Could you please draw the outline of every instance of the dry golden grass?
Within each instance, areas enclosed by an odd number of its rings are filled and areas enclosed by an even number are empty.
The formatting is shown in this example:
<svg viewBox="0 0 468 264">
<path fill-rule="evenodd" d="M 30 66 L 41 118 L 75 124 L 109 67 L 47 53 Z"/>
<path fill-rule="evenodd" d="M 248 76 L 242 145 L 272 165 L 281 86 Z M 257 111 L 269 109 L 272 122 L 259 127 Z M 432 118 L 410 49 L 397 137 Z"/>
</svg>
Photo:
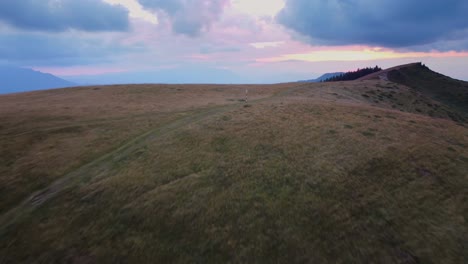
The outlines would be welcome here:
<svg viewBox="0 0 468 264">
<path fill-rule="evenodd" d="M 23 101 L 23 108 L 2 110 L 0 116 L 14 127 L 1 129 L 2 158 L 15 153 L 24 159 L 10 158 L 13 163 L 2 167 L 1 182 L 2 194 L 6 199 L 26 187 L 23 194 L 3 206 L 3 211 L 16 207 L 16 220 L 7 225 L 0 225 L 0 262 L 78 262 L 99 263 L 132 262 L 157 263 L 218 262 L 401 263 L 463 263 L 468 257 L 466 250 L 468 187 L 468 129 L 426 104 L 431 100 L 413 93 L 409 88 L 380 81 L 316 84 L 288 84 L 273 86 L 250 86 L 249 95 L 254 99 L 247 104 L 236 104 L 244 95 L 244 86 L 152 86 L 83 88 L 0 97 L 0 101 Z M 39 206 L 18 202 L 65 174 L 75 177 Z M 50 170 L 42 184 L 30 178 L 31 172 Z M 43 138 L 32 144 L 27 141 L 31 131 L 42 131 Z M 55 128 L 74 126 L 80 127 L 79 132 L 66 130 L 53 133 Z M 34 118 L 35 109 L 42 109 L 47 122 Z M 10 116 L 16 112 L 28 123 L 16 123 Z M 416 99 L 427 107 L 416 112 Z M 48 165 L 39 162 L 44 155 L 50 160 Z M 395 91 L 391 98 L 381 95 Z M 60 116 L 71 116 L 68 122 Z M 108 130 L 107 138 L 100 130 Z"/>
<path fill-rule="evenodd" d="M 214 85 L 149 85 L 94 87 L 63 89 L 7 95 L 0 96 L 0 183 L 0 213 L 24 199 L 34 191 L 45 187 L 53 181 L 70 171 L 116 148 L 127 140 L 161 125 L 203 108 L 236 103 L 245 98 L 245 89 L 249 89 L 249 98 L 253 100 L 270 96 L 293 84 L 268 86 L 242 85 L 236 86 Z"/>
</svg>

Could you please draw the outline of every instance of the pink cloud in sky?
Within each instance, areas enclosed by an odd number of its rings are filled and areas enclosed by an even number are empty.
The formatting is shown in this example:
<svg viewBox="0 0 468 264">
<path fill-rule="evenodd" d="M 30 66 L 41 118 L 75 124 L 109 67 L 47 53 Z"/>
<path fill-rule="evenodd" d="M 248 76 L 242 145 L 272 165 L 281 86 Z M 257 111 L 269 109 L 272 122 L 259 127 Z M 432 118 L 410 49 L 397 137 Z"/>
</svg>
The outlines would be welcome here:
<svg viewBox="0 0 468 264">
<path fill-rule="evenodd" d="M 105 66 L 101 67 L 97 66 L 73 66 L 69 67 L 33 67 L 33 69 L 41 72 L 50 73 L 59 76 L 67 76 L 90 75 L 96 75 L 112 73 L 126 72 L 129 69 L 121 68 L 113 68 L 109 66 Z"/>
<path fill-rule="evenodd" d="M 314 62 L 329 61 L 365 61 L 381 59 L 411 58 L 432 57 L 441 58 L 460 57 L 464 57 L 468 56 L 468 52 L 458 52 L 452 51 L 442 52 L 438 51 L 424 52 L 399 52 L 394 50 L 377 47 L 355 46 L 348 47 L 336 47 L 311 48 L 308 52 L 296 53 L 295 52 L 269 57 L 256 59 L 257 62 L 262 62 L 266 63 L 271 62 L 276 62 L 293 60 Z"/>
<path fill-rule="evenodd" d="M 285 2 L 281 0 L 275 0 L 270 10 L 258 10 L 262 5 L 251 0 L 231 0 L 231 5 L 223 5 L 224 11 L 215 19 L 210 20 L 210 26 L 200 34 L 193 36 L 174 33 L 173 26 L 169 18 L 154 13 L 157 23 L 150 19 L 144 19 L 138 18 L 138 14 L 144 12 L 136 7 L 130 21 L 131 31 L 124 33 L 117 33 L 110 36 L 104 35 L 103 39 L 108 42 L 115 42 L 124 47 L 142 47 L 134 51 L 116 54 L 107 64 L 74 66 L 68 67 L 36 67 L 36 69 L 62 76 L 93 75 L 130 71 L 144 71 L 162 69 L 168 65 L 172 68 L 188 64 L 204 67 L 220 68 L 240 73 L 248 71 L 255 72 L 262 72 L 265 76 L 269 70 L 272 75 L 295 72 L 302 74 L 313 73 L 324 73 L 328 67 L 321 67 L 319 62 L 327 62 L 326 65 L 336 65 L 336 72 L 341 64 L 336 62 L 352 62 L 356 65 L 378 62 L 403 61 L 411 61 L 423 58 L 437 58 L 437 64 L 445 59 L 468 57 L 468 52 L 442 51 L 407 51 L 362 45 L 322 46 L 316 46 L 304 40 L 300 36 L 276 22 L 273 16 Z M 120 2 L 134 5 L 136 0 L 107 0 L 115 3 Z M 143 18 L 148 18 L 150 10 L 146 10 Z M 268 5 L 268 1 L 262 0 L 263 6 Z"/>
</svg>

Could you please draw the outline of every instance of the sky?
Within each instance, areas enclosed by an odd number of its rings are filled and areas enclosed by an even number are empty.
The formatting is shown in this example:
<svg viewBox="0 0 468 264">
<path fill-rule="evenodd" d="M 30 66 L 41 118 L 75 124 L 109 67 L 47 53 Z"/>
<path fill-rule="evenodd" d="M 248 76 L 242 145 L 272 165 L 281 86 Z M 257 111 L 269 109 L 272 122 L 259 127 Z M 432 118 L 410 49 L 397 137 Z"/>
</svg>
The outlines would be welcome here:
<svg viewBox="0 0 468 264">
<path fill-rule="evenodd" d="M 272 83 L 311 79 L 328 72 L 346 71 L 364 67 L 378 65 L 384 68 L 411 62 L 423 62 L 434 70 L 458 79 L 468 80 L 468 21 L 465 17 L 468 12 L 468 1 L 463 0 L 269 0 L 1 0 L 0 5 L 0 63 L 29 68 L 56 75 L 75 82 L 86 84 L 163 82 L 168 83 Z"/>
</svg>

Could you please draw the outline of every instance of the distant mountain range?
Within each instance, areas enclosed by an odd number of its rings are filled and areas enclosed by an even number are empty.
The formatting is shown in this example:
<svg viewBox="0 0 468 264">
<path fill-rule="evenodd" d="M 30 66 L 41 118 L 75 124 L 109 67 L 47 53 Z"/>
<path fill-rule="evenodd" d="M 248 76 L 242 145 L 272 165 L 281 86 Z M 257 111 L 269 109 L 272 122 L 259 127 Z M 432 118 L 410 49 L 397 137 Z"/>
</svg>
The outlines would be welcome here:
<svg viewBox="0 0 468 264">
<path fill-rule="evenodd" d="M 305 80 L 298 81 L 301 82 L 320 82 L 325 80 L 339 75 L 344 74 L 344 72 L 336 72 L 332 73 L 327 73 L 315 79 Z"/>
<path fill-rule="evenodd" d="M 10 66 L 0 66 L 0 94 L 14 93 L 19 92 L 48 89 L 70 87 L 76 85 L 73 83 L 57 77 L 51 74 L 44 73 L 30 69 L 14 67 Z"/>
</svg>

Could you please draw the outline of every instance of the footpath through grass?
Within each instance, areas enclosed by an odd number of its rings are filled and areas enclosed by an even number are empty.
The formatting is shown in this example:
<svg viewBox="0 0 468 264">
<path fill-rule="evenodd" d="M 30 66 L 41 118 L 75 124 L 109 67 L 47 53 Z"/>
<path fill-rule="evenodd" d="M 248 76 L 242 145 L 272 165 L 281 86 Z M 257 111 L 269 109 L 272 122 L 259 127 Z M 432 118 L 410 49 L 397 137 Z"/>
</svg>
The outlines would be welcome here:
<svg viewBox="0 0 468 264">
<path fill-rule="evenodd" d="M 468 130 L 451 121 L 372 107 L 278 98 L 251 103 L 250 107 L 239 106 L 216 108 L 175 122 L 158 132 L 150 133 L 101 160 L 82 173 L 70 187 L 25 216 L 4 232 L 0 244 L 0 254 L 5 262 L 73 262 L 108 263 L 122 262 L 167 263 L 271 262 L 354 263 L 370 262 L 383 263 L 463 263 L 468 257 L 466 252 L 468 187 L 467 183 L 468 159 Z"/>
</svg>

